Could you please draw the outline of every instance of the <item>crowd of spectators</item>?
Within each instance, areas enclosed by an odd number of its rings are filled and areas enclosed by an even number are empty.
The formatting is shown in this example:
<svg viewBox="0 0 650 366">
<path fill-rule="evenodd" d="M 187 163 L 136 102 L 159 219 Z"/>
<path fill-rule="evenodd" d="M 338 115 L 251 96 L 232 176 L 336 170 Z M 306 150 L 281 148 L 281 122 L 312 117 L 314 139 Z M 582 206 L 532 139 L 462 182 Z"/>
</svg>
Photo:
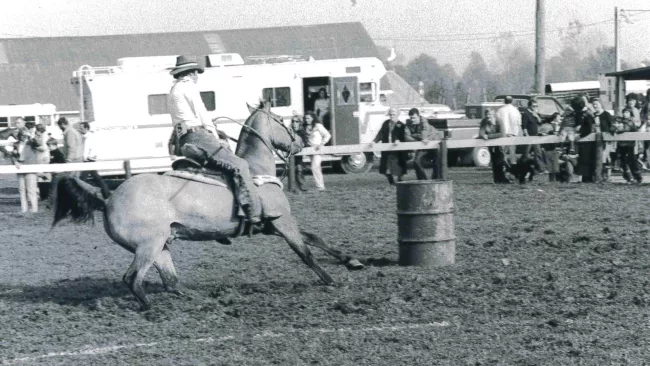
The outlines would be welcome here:
<svg viewBox="0 0 650 366">
<path fill-rule="evenodd" d="M 59 147 L 59 142 L 49 136 L 44 125 L 31 122 L 25 122 L 21 117 L 16 120 L 15 141 L 10 157 L 13 164 L 19 169 L 22 165 L 33 164 L 66 163 L 92 161 L 96 159 L 92 147 L 90 127 L 88 123 L 84 122 L 76 126 L 71 125 L 66 118 L 62 117 L 56 123 L 63 132 L 63 145 Z M 49 173 L 18 173 L 19 193 L 22 213 L 38 213 L 39 201 L 47 198 L 49 191 L 49 182 L 53 180 L 53 175 Z M 77 171 L 71 174 L 79 175 Z"/>
<path fill-rule="evenodd" d="M 521 114 L 513 105 L 511 97 L 505 97 L 505 104 L 496 111 L 488 110 L 480 125 L 479 138 L 490 139 L 512 136 L 533 136 L 556 135 L 560 136 L 561 144 L 531 145 L 525 146 L 520 158 L 516 161 L 515 146 L 490 147 L 494 183 L 510 183 L 514 180 L 508 174 L 510 165 L 523 161 L 532 161 L 538 173 L 547 173 L 551 163 L 551 154 L 556 152 L 559 156 L 560 166 L 570 179 L 574 173 L 580 176 L 582 182 L 610 181 L 613 168 L 620 167 L 625 181 L 642 183 L 641 171 L 648 166 L 650 143 L 646 141 L 623 141 L 619 142 L 605 141 L 599 146 L 592 144 L 576 144 L 576 140 L 592 133 L 600 132 L 611 135 L 627 132 L 643 132 L 650 131 L 650 88 L 644 99 L 639 99 L 636 94 L 627 95 L 625 107 L 616 116 L 605 110 L 602 101 L 597 98 L 588 99 L 585 95 L 573 99 L 563 114 L 556 113 L 547 119 L 542 119 L 537 112 L 537 102 L 534 98 L 529 101 L 527 110 Z M 595 177 L 595 149 L 602 149 L 603 177 Z"/>
</svg>

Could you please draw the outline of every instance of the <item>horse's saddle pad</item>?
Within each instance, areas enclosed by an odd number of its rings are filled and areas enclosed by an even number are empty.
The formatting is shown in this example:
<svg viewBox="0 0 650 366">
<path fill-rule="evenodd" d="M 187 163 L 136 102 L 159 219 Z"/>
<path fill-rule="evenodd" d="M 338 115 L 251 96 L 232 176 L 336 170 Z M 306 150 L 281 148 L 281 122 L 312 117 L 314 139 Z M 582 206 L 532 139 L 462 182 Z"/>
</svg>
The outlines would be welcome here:
<svg viewBox="0 0 650 366">
<path fill-rule="evenodd" d="M 172 171 L 166 172 L 164 176 L 170 176 L 194 181 L 207 184 L 220 186 L 228 188 L 228 181 L 230 178 L 225 172 L 204 167 L 193 159 L 185 158 L 179 158 L 172 163 Z"/>
</svg>

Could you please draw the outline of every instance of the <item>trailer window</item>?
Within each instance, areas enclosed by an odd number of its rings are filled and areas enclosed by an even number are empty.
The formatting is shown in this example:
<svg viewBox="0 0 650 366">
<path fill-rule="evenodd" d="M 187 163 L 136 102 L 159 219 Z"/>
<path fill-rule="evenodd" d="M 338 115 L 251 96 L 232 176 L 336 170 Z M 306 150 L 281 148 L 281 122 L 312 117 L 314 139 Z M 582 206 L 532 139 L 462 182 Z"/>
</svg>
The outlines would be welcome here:
<svg viewBox="0 0 650 366">
<path fill-rule="evenodd" d="M 148 95 L 148 110 L 150 115 L 154 115 L 169 114 L 167 103 L 167 94 L 158 94 L 154 95 Z"/>
<path fill-rule="evenodd" d="M 289 87 L 279 87 L 277 88 L 264 88 L 262 92 L 262 97 L 264 101 L 271 101 L 271 106 L 276 107 L 291 106 L 291 96 Z"/>
<path fill-rule="evenodd" d="M 359 90 L 360 102 L 374 102 L 375 100 L 375 86 L 376 84 L 372 82 L 366 82 L 364 83 L 359 83 Z"/>
<path fill-rule="evenodd" d="M 203 102 L 205 106 L 207 111 L 213 111 L 216 109 L 216 105 L 215 92 L 209 91 L 205 92 L 200 92 L 200 95 Z"/>
<path fill-rule="evenodd" d="M 0 128 L 7 127 L 9 127 L 9 124 L 8 117 L 0 117 Z"/>
</svg>

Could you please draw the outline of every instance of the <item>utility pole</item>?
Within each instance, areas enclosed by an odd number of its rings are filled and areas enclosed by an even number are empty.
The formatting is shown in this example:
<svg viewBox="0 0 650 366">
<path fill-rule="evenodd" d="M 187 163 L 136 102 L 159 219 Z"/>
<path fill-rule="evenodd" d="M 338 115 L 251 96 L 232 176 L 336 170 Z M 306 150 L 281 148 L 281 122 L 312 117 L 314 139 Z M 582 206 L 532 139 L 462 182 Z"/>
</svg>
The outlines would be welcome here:
<svg viewBox="0 0 650 366">
<path fill-rule="evenodd" d="M 544 89 L 545 85 L 545 34 L 545 7 L 544 0 L 536 0 L 536 49 L 535 72 L 535 92 L 543 95 L 545 91 Z"/>
<path fill-rule="evenodd" d="M 615 52 L 615 70 L 616 72 L 621 71 L 620 48 L 619 50 L 620 39 L 619 8 L 615 6 L 615 18 L 614 16 L 615 24 L 615 38 L 614 42 Z"/>
</svg>

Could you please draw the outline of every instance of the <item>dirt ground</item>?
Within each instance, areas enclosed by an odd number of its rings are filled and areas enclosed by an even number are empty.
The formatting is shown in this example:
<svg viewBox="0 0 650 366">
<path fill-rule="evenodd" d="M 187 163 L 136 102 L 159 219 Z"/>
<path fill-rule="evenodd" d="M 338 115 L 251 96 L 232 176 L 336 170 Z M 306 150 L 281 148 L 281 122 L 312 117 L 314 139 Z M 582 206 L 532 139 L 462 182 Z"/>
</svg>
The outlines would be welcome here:
<svg viewBox="0 0 650 366">
<path fill-rule="evenodd" d="M 324 240 L 369 264 L 364 270 L 351 272 L 317 249 L 312 250 L 321 264 L 337 280 L 336 286 L 324 286 L 280 238 L 270 237 L 239 238 L 230 247 L 211 242 L 176 242 L 172 248 L 175 264 L 190 297 L 179 297 L 165 292 L 154 268 L 148 273 L 146 287 L 155 309 L 142 313 L 121 279 L 133 256 L 112 242 L 104 232 L 99 213 L 95 226 L 65 224 L 50 231 L 51 213 L 45 209 L 34 215 L 20 216 L 14 176 L 0 179 L 0 325 L 0 364 L 96 365 L 195 365 L 200 364 L 233 365 L 643 365 L 650 360 L 650 316 L 649 185 L 606 184 L 552 184 L 538 181 L 527 185 L 492 185 L 487 170 L 452 169 L 457 242 L 456 265 L 438 269 L 398 266 L 396 193 L 376 171 L 360 175 L 325 175 L 328 191 L 288 194 L 300 227 L 319 234 Z"/>
</svg>

